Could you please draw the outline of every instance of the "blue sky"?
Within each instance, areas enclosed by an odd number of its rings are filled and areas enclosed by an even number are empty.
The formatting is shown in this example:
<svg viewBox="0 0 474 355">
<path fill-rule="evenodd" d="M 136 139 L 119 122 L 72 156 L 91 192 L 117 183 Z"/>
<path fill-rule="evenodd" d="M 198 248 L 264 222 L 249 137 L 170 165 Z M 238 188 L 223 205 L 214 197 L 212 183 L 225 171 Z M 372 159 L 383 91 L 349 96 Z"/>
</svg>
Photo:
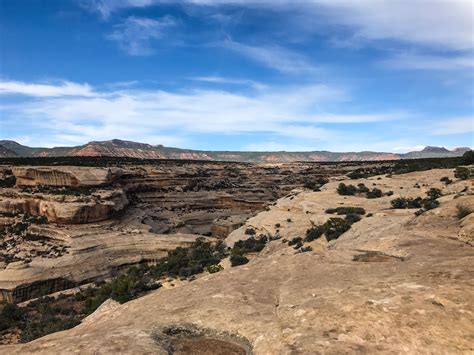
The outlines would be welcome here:
<svg viewBox="0 0 474 355">
<path fill-rule="evenodd" d="M 0 139 L 12 139 L 30 146 L 78 145 L 94 140 L 122 139 L 187 148 L 217 150 L 312 150 L 357 151 L 367 150 L 401 152 L 420 149 L 426 145 L 474 147 L 474 4 L 472 0 L 357 0 L 262 0 L 186 0 L 177 2 L 166 0 L 0 0 Z"/>
</svg>

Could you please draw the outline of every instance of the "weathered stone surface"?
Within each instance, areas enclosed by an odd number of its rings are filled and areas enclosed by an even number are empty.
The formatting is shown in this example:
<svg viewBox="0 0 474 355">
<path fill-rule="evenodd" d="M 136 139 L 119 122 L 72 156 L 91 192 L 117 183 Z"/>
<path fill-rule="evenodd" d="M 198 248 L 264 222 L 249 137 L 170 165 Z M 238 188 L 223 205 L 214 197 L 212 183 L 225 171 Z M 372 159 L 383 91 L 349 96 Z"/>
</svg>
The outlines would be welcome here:
<svg viewBox="0 0 474 355">
<path fill-rule="evenodd" d="M 17 186 L 36 186 L 40 185 L 49 186 L 74 187 L 81 187 L 100 186 L 107 185 L 114 181 L 121 174 L 121 170 L 116 168 L 97 168 L 87 167 L 65 166 L 59 167 L 14 167 L 12 170 L 15 177 Z"/>
<path fill-rule="evenodd" d="M 45 216 L 51 222 L 55 222 L 65 224 L 73 224 L 88 223 L 106 220 L 110 218 L 114 213 L 123 209 L 128 203 L 126 196 L 122 190 L 117 190 L 101 195 L 99 194 L 87 197 L 80 197 L 59 195 L 21 194 L 12 194 L 5 196 L 0 196 L 0 212 L 7 213 L 20 212 L 35 216 Z"/>
<path fill-rule="evenodd" d="M 226 238 L 229 234 L 243 225 L 247 219 L 248 219 L 249 215 L 237 215 L 224 218 L 219 218 L 214 221 L 211 230 L 213 236 L 221 239 Z"/>
<path fill-rule="evenodd" d="M 473 199 L 471 181 L 457 182 L 447 187 L 439 183 L 439 178 L 453 173 L 445 169 L 426 172 L 345 182 L 372 184 L 384 190 L 393 189 L 395 195 L 372 200 L 361 197 L 336 195 L 334 182 L 327 185 L 319 192 L 296 192 L 281 200 L 268 211 L 259 214 L 229 236 L 229 244 L 247 236 L 244 230 L 250 226 L 258 232 L 275 235 L 277 228 L 282 237 L 301 236 L 312 223 L 322 223 L 330 216 L 324 212 L 327 207 L 362 206 L 372 217 L 364 217 L 338 239 L 329 243 L 322 240 L 313 241 L 314 251 L 298 253 L 279 239 L 272 241 L 246 265 L 203 276 L 194 281 L 175 288 L 162 288 L 136 300 L 120 305 L 106 305 L 82 324 L 70 330 L 50 335 L 24 345 L 0 347 L 0 353 L 11 354 L 40 353 L 44 354 L 77 352 L 86 353 L 166 353 L 165 343 L 157 334 L 166 327 L 176 328 L 190 326 L 229 334 L 247 340 L 256 354 L 377 353 L 470 353 L 474 348 L 474 248 L 456 237 L 467 219 L 459 221 L 454 213 L 459 202 L 470 203 Z M 429 187 L 438 187 L 444 191 L 440 206 L 417 217 L 412 210 L 390 210 L 390 200 L 398 196 L 422 196 Z M 353 257 L 371 251 L 394 258 L 361 262 Z M 416 182 L 424 188 L 413 187 Z M 463 196 L 454 199 L 456 193 Z"/>
</svg>

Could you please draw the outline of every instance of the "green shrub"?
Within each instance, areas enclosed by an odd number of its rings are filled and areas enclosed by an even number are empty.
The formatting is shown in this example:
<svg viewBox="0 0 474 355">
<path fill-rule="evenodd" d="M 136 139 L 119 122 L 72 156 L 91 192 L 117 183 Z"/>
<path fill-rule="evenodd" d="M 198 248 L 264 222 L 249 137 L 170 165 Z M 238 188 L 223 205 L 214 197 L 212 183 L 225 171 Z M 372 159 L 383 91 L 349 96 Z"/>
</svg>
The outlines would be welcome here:
<svg viewBox="0 0 474 355">
<path fill-rule="evenodd" d="M 357 192 L 357 188 L 353 185 L 347 185 L 343 183 L 340 183 L 337 189 L 338 194 L 341 195 L 346 196 L 353 195 Z"/>
<path fill-rule="evenodd" d="M 345 220 L 350 224 L 356 223 L 357 222 L 361 220 L 361 216 L 358 214 L 352 213 L 345 215 Z"/>
<path fill-rule="evenodd" d="M 248 228 L 245 230 L 245 234 L 248 235 L 255 235 L 256 233 L 256 231 L 252 228 Z"/>
<path fill-rule="evenodd" d="M 422 202 L 423 209 L 426 211 L 439 207 L 440 204 L 439 201 L 431 199 L 423 199 Z"/>
<path fill-rule="evenodd" d="M 397 209 L 417 208 L 421 208 L 422 199 L 420 197 L 414 198 L 416 199 L 410 198 L 400 197 L 391 201 L 392 208 Z"/>
<path fill-rule="evenodd" d="M 368 194 L 365 196 L 369 199 L 379 198 L 382 197 L 382 191 L 380 189 L 374 188 L 370 191 L 366 193 Z"/>
<path fill-rule="evenodd" d="M 430 188 L 430 190 L 425 194 L 429 197 L 427 198 L 434 200 L 442 196 L 441 190 L 436 188 Z"/>
<path fill-rule="evenodd" d="M 291 246 L 296 245 L 302 242 L 303 239 L 300 237 L 296 237 L 294 238 L 288 242 L 288 245 Z"/>
<path fill-rule="evenodd" d="M 359 183 L 357 186 L 357 192 L 360 193 L 368 193 L 370 191 L 369 188 L 362 183 Z"/>
<path fill-rule="evenodd" d="M 306 242 L 310 242 L 315 240 L 319 238 L 323 235 L 324 231 L 323 227 L 320 225 L 316 225 L 318 226 L 314 226 L 306 231 L 306 236 L 304 240 Z"/>
<path fill-rule="evenodd" d="M 233 267 L 246 264 L 250 261 L 245 257 L 246 256 L 235 254 L 234 254 L 230 256 L 230 258 L 231 266 Z"/>
<path fill-rule="evenodd" d="M 466 206 L 461 205 L 457 205 L 457 217 L 458 219 L 462 219 L 473 212 L 474 211 L 470 208 Z"/>
<path fill-rule="evenodd" d="M 254 252 L 260 252 L 265 246 L 268 241 L 267 237 L 264 236 L 257 239 L 253 237 L 244 240 L 240 240 L 235 243 L 233 248 L 232 251 L 233 254 L 237 254 L 241 255 Z"/>
<path fill-rule="evenodd" d="M 349 222 L 341 218 L 336 217 L 332 217 L 323 225 L 324 233 L 328 241 L 336 239 L 345 232 L 350 229 L 351 226 Z"/>
<path fill-rule="evenodd" d="M 468 168 L 463 166 L 458 166 L 456 168 L 454 176 L 459 179 L 462 180 L 466 180 L 470 178 L 470 173 Z"/>
</svg>

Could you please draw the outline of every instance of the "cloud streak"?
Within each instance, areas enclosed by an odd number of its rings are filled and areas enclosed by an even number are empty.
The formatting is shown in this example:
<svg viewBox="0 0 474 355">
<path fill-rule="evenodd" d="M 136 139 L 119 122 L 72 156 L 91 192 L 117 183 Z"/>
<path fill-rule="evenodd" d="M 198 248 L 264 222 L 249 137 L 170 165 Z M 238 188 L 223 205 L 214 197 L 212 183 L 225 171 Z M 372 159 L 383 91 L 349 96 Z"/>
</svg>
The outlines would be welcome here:
<svg viewBox="0 0 474 355">
<path fill-rule="evenodd" d="M 97 95 L 88 84 L 82 84 L 66 81 L 62 81 L 58 84 L 50 84 L 28 83 L 17 81 L 0 81 L 0 94 L 13 94 L 30 96 L 43 97 L 77 96 L 91 97 Z"/>
<path fill-rule="evenodd" d="M 303 85 L 305 86 L 267 87 L 244 94 L 225 90 L 195 89 L 182 92 L 172 92 L 154 89 L 136 90 L 89 91 L 96 94 L 79 97 L 45 97 L 40 100 L 34 100 L 35 94 L 31 92 L 32 99 L 25 98 L 20 104 L 11 104 L 0 109 L 6 120 L 13 120 L 17 117 L 23 117 L 33 123 L 32 129 L 47 131 L 51 141 L 68 143 L 120 137 L 147 141 L 155 135 L 161 139 L 168 134 L 178 140 L 190 135 L 203 134 L 233 135 L 258 133 L 303 140 L 324 141 L 335 139 L 337 135 L 333 129 L 322 127 L 321 124 L 366 123 L 402 119 L 406 118 L 406 114 L 390 112 L 380 113 L 346 114 L 329 113 L 324 109 L 328 104 L 348 101 L 348 94 L 339 88 L 326 85 Z"/>
<path fill-rule="evenodd" d="M 122 50 L 127 54 L 133 56 L 146 56 L 154 53 L 153 42 L 163 37 L 164 33 L 170 28 L 175 27 L 177 24 L 174 18 L 170 16 L 165 16 L 158 19 L 130 16 L 121 23 L 115 26 L 115 30 L 105 37 L 109 40 L 116 42 L 121 50 Z"/>
</svg>

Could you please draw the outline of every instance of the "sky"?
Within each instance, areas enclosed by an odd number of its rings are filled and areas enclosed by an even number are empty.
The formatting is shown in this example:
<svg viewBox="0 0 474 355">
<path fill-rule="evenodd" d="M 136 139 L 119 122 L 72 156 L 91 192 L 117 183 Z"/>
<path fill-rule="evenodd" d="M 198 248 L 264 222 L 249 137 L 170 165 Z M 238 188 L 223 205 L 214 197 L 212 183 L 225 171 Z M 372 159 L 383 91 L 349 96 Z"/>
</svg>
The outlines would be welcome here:
<svg viewBox="0 0 474 355">
<path fill-rule="evenodd" d="M 298 151 L 318 150 L 403 152 L 422 149 L 426 145 L 451 147 L 474 146 L 474 0 L 219 0 L 0 0 L 0 139 L 10 139 L 26 145 L 44 147 L 81 145 L 91 141 L 119 139 L 184 148 L 209 150 Z"/>
</svg>

